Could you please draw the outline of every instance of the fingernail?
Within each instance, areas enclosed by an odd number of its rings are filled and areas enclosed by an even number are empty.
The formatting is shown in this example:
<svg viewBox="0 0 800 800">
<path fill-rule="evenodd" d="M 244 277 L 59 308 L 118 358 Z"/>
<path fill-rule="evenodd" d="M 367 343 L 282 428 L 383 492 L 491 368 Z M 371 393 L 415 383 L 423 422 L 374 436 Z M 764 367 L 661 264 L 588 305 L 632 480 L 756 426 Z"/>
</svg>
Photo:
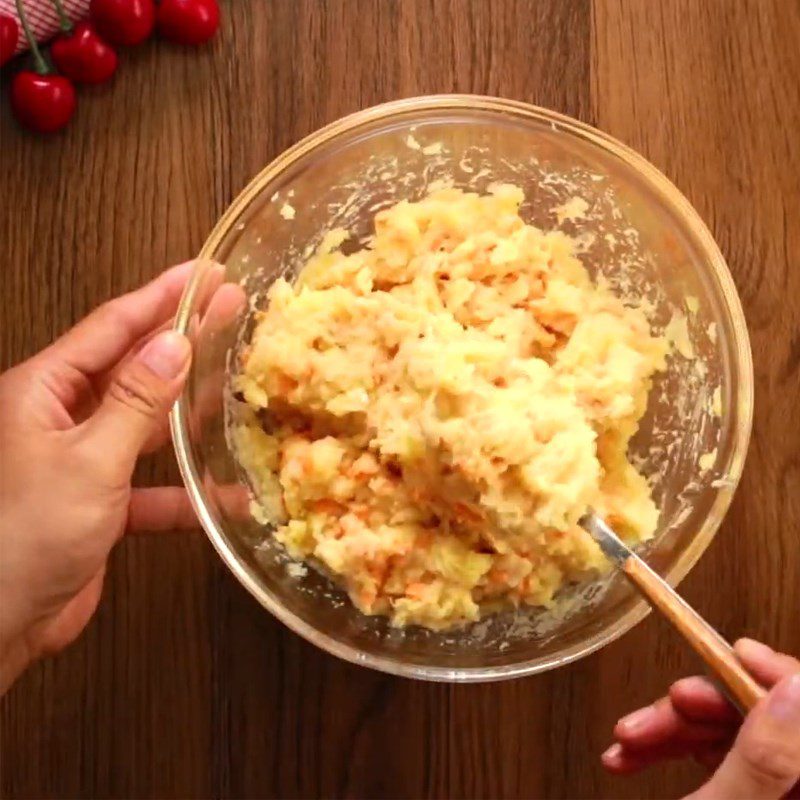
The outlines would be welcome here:
<svg viewBox="0 0 800 800">
<path fill-rule="evenodd" d="M 757 660 L 771 657 L 776 655 L 775 651 L 767 645 L 755 640 L 748 638 L 741 638 L 735 642 L 734 649 L 738 656 L 741 658 Z"/>
<path fill-rule="evenodd" d="M 767 711 L 771 716 L 789 724 L 796 729 L 800 727 L 800 673 L 782 679 L 769 693 L 767 701 Z"/>
<path fill-rule="evenodd" d="M 606 761 L 613 761 L 619 758 L 622 752 L 622 745 L 619 743 L 613 743 L 601 756 L 601 760 Z"/>
<path fill-rule="evenodd" d="M 618 722 L 618 726 L 623 727 L 627 733 L 632 733 L 648 724 L 656 714 L 656 710 L 652 705 L 638 710 L 624 717 Z"/>
<path fill-rule="evenodd" d="M 175 331 L 165 331 L 156 336 L 144 346 L 138 355 L 138 359 L 148 367 L 151 371 L 164 380 L 170 380 L 176 378 L 183 370 L 190 355 L 190 345 L 187 338 Z"/>
</svg>

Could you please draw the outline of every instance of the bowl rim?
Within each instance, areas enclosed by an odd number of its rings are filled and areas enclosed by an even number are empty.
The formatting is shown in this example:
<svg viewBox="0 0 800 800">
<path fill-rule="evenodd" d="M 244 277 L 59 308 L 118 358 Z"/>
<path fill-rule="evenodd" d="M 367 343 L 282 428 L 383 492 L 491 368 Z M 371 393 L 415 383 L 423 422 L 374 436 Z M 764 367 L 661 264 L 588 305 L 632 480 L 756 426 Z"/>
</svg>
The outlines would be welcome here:
<svg viewBox="0 0 800 800">
<path fill-rule="evenodd" d="M 561 113 L 515 100 L 480 95 L 442 94 L 401 99 L 362 109 L 322 127 L 284 151 L 252 179 L 220 217 L 198 255 L 198 260 L 211 261 L 232 227 L 260 195 L 262 188 L 308 153 L 338 137 L 367 124 L 414 113 L 441 110 L 488 111 L 510 115 L 518 119 L 549 123 L 554 130 L 579 137 L 614 155 L 641 174 L 656 193 L 695 234 L 718 283 L 722 299 L 733 322 L 736 363 L 741 374 L 737 412 L 740 421 L 733 433 L 734 442 L 725 486 L 720 488 L 697 535 L 664 577 L 675 587 L 698 561 L 716 533 L 728 509 L 742 473 L 752 428 L 754 383 L 751 348 L 743 309 L 727 264 L 707 226 L 690 203 L 671 181 L 645 158 L 608 134 Z M 195 511 L 211 543 L 236 578 L 261 605 L 294 632 L 329 653 L 350 662 L 399 676 L 438 682 L 471 683 L 501 680 L 536 674 L 571 663 L 615 641 L 645 617 L 652 610 L 641 596 L 613 626 L 559 653 L 503 666 L 445 667 L 411 664 L 392 657 L 369 654 L 335 639 L 287 610 L 262 584 L 254 570 L 235 553 L 222 529 L 216 524 L 204 500 L 201 479 L 191 451 L 186 396 L 184 391 L 170 412 L 170 427 L 179 468 Z M 186 335 L 204 270 L 196 269 L 188 282 L 175 319 L 174 329 Z"/>
</svg>

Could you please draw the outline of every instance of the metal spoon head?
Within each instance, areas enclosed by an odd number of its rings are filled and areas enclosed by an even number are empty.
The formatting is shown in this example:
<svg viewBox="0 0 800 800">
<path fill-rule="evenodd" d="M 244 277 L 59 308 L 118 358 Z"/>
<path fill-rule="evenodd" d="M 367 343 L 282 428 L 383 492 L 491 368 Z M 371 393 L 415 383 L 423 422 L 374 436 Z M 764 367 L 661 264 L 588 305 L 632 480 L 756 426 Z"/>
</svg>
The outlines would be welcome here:
<svg viewBox="0 0 800 800">
<path fill-rule="evenodd" d="M 597 543 L 605 555 L 615 564 L 621 565 L 634 554 L 622 541 L 603 519 L 590 508 L 584 516 L 580 518 L 579 525 L 585 529 Z"/>
</svg>

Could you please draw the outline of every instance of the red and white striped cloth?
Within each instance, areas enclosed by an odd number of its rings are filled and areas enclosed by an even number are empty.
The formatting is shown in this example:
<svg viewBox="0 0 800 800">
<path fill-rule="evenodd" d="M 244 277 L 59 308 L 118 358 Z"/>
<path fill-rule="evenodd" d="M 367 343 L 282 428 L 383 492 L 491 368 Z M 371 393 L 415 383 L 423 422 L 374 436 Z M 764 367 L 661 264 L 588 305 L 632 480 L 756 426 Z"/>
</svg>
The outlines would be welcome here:
<svg viewBox="0 0 800 800">
<path fill-rule="evenodd" d="M 38 42 L 46 42 L 59 31 L 59 19 L 56 11 L 56 7 L 52 0 L 22 0 L 26 18 Z M 17 20 L 19 31 L 16 53 L 29 49 L 17 13 L 15 0 L 0 0 L 0 14 L 12 17 Z M 61 0 L 66 13 L 72 21 L 80 20 L 88 16 L 89 0 Z"/>
</svg>

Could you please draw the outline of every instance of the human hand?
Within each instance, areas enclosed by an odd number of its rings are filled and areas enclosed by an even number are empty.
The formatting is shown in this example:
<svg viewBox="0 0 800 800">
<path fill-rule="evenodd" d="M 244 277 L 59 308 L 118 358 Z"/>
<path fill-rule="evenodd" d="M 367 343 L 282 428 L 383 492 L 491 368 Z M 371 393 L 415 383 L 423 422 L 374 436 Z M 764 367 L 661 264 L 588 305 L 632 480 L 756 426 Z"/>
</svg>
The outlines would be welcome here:
<svg viewBox="0 0 800 800">
<path fill-rule="evenodd" d="M 189 340 L 168 328 L 193 265 L 185 264 L 169 270 L 145 286 L 100 307 L 45 350 L 0 376 L 0 553 L 0 694 L 33 659 L 64 647 L 77 637 L 93 614 L 100 597 L 108 554 L 125 530 L 168 529 L 196 524 L 183 488 L 172 487 L 131 489 L 131 478 L 138 455 L 161 446 L 168 436 L 167 412 L 182 389 L 191 358 Z"/>
<path fill-rule="evenodd" d="M 742 639 L 734 645 L 735 652 L 749 672 L 770 691 L 743 720 L 738 712 L 708 680 L 697 676 L 680 680 L 671 686 L 667 696 L 621 719 L 614 729 L 615 743 L 601 756 L 605 768 L 616 774 L 630 774 L 662 760 L 691 757 L 714 772 L 707 782 L 689 797 L 693 800 L 767 800 L 793 795 L 792 788 L 800 778 L 800 661 L 752 640 Z"/>
</svg>

